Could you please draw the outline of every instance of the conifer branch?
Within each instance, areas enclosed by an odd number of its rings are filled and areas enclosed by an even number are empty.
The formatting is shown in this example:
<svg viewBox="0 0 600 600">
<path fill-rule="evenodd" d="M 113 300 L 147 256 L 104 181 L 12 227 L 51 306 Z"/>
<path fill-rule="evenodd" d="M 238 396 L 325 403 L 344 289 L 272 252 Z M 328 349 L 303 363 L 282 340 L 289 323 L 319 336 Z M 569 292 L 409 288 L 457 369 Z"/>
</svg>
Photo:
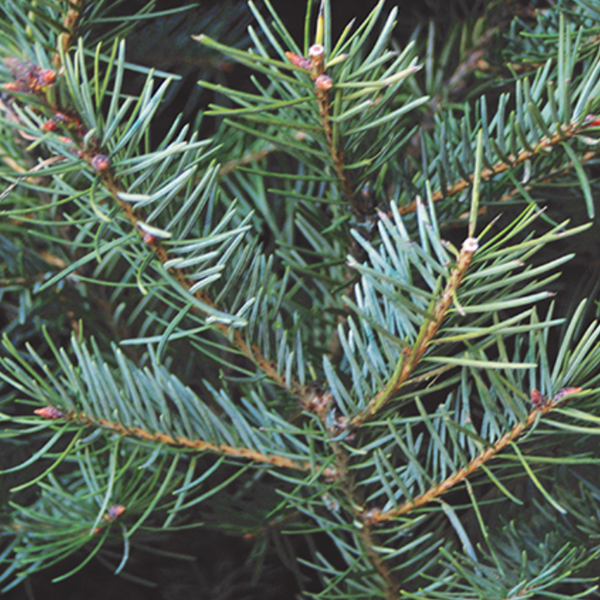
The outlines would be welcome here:
<svg viewBox="0 0 600 600">
<path fill-rule="evenodd" d="M 72 138 L 63 138 L 72 148 L 74 153 L 87 163 L 100 177 L 104 186 L 146 246 L 151 249 L 163 265 L 171 258 L 157 236 L 150 233 L 144 226 L 145 222 L 143 212 L 121 199 L 120 194 L 127 191 L 125 187 L 112 172 L 109 159 L 92 139 L 87 148 L 83 141 L 90 137 L 81 117 L 74 112 L 66 109 L 57 104 L 53 105 L 48 104 L 45 93 L 48 86 L 55 84 L 56 72 L 29 65 L 21 65 L 15 62 L 14 70 L 21 74 L 14 85 L 34 95 L 43 102 L 53 116 L 45 125 L 59 122 L 64 123 L 72 130 Z M 306 408 L 310 405 L 311 391 L 294 378 L 289 385 L 278 372 L 276 364 L 264 357 L 260 348 L 255 345 L 249 346 L 242 333 L 236 329 L 232 333 L 229 326 L 223 323 L 217 322 L 212 326 L 220 331 L 243 355 L 256 365 L 274 382 L 297 398 L 301 406 Z M 178 283 L 188 292 L 194 284 L 188 277 L 187 270 L 171 266 L 168 271 L 174 275 Z M 217 309 L 210 296 L 203 291 L 197 290 L 192 293 L 199 301 L 211 309 Z M 38 81 L 47 71 L 51 71 L 52 76 L 47 83 Z M 199 306 L 194 306 L 192 310 L 199 311 Z"/>
<path fill-rule="evenodd" d="M 276 364 L 265 358 L 260 348 L 255 345 L 249 346 L 240 331 L 236 329 L 232 333 L 230 327 L 224 323 L 216 322 L 213 326 L 218 330 L 239 350 L 256 365 L 274 382 L 280 387 L 287 390 L 298 399 L 299 403 L 304 407 L 309 406 L 312 395 L 308 387 L 301 384 L 294 378 L 288 386 L 284 377 L 278 373 Z M 143 227 L 144 219 L 140 211 L 132 208 L 131 204 L 122 200 L 118 195 L 126 190 L 113 176 L 107 168 L 101 175 L 106 188 L 144 242 L 152 250 L 163 265 L 171 258 L 157 237 L 144 231 Z M 187 277 L 187 270 L 171 266 L 168 271 L 175 275 L 178 282 L 188 292 L 194 283 Z M 197 290 L 192 293 L 197 299 L 208 307 L 218 309 L 211 297 L 203 291 Z M 94 156 L 88 156 L 88 162 L 94 168 Z M 201 310 L 197 307 L 193 306 L 192 310 Z"/>
<path fill-rule="evenodd" d="M 558 126 L 560 131 L 551 137 L 544 137 L 530 150 L 522 150 L 516 155 L 507 155 L 508 162 L 500 161 L 491 167 L 482 169 L 480 176 L 482 182 L 491 179 L 495 176 L 514 168 L 537 156 L 548 153 L 564 142 L 577 136 L 592 128 L 597 128 L 600 123 L 600 119 L 593 115 L 589 115 L 583 122 L 575 121 L 565 128 Z M 436 202 L 462 192 L 473 184 L 475 175 L 471 175 L 468 180 L 461 180 L 447 187 L 445 191 L 439 190 L 431 194 L 431 201 Z M 401 215 L 409 214 L 417 211 L 417 200 L 413 200 L 410 204 L 398 207 Z M 586 152 L 586 157 L 591 158 L 590 154 Z"/>
<path fill-rule="evenodd" d="M 314 82 L 314 87 L 323 129 L 329 153 L 333 161 L 334 169 L 342 187 L 343 196 L 346 202 L 353 207 L 354 212 L 359 212 L 354 199 L 354 192 L 351 182 L 345 169 L 344 155 L 340 140 L 335 140 L 330 119 L 331 106 L 330 99 L 330 91 L 334 84 L 330 76 L 325 73 L 325 48 L 319 41 L 319 28 L 322 28 L 323 10 L 323 5 L 321 5 L 317 27 L 316 43 L 309 48 L 308 58 L 301 57 L 291 52 L 286 52 L 286 56 L 294 65 L 305 69 L 309 71 Z"/>
<path fill-rule="evenodd" d="M 236 447 L 226 444 L 215 444 L 198 439 L 191 439 L 181 436 L 174 436 L 164 433 L 157 432 L 153 433 L 139 426 L 127 427 L 120 423 L 103 418 L 94 419 L 84 413 L 79 413 L 49 406 L 33 411 L 38 415 L 50 419 L 56 420 L 60 419 L 86 426 L 103 428 L 111 430 L 125 437 L 133 437 L 154 443 L 190 449 L 201 452 L 210 452 L 221 455 L 247 459 L 260 464 L 268 464 L 276 467 L 308 472 L 320 472 L 325 478 L 332 479 L 338 478 L 336 470 L 330 467 L 322 468 L 318 465 L 313 465 L 309 462 L 299 463 L 279 455 L 267 455 L 247 447 Z"/>
<path fill-rule="evenodd" d="M 349 178 L 345 170 L 344 157 L 343 151 L 340 144 L 340 140 L 334 141 L 332 126 L 330 120 L 330 112 L 331 108 L 329 96 L 329 92 L 333 85 L 331 78 L 324 73 L 324 48 L 320 47 L 316 53 L 313 51 L 316 45 L 311 48 L 318 59 L 313 58 L 313 66 L 312 70 L 315 83 L 315 90 L 324 132 L 325 134 L 329 152 L 332 158 L 337 176 L 341 183 L 344 199 L 352 206 L 355 211 L 357 210 L 354 200 L 354 192 Z"/>
<path fill-rule="evenodd" d="M 6 542 L 0 553 L 0 586 L 16 586 L 31 574 L 74 557 L 79 563 L 65 578 L 95 558 L 123 532 L 122 572 L 143 523 L 175 532 L 199 514 L 216 515 L 215 526 L 256 541 L 257 558 L 275 540 L 297 576 L 295 594 L 337 598 L 509 599 L 536 593 L 586 595 L 585 568 L 596 555 L 595 498 L 598 394 L 590 390 L 576 411 L 560 410 L 566 399 L 600 380 L 600 326 L 593 319 L 594 300 L 547 290 L 568 260 L 577 270 L 590 268 L 575 256 L 589 251 L 589 237 L 573 238 L 589 226 L 568 227 L 571 203 L 536 206 L 546 192 L 554 198 L 576 179 L 590 217 L 597 203 L 600 64 L 588 40 L 600 12 L 569 0 L 521 22 L 507 15 L 535 9 L 533 0 L 493 0 L 463 23 L 456 10 L 436 0 L 454 22 L 431 21 L 425 57 L 397 25 L 398 10 L 379 0 L 361 24 L 350 23 L 334 41 L 330 0 L 307 0 L 302 41 L 289 31 L 269 0 L 248 1 L 257 25 L 243 34 L 223 40 L 222 10 L 197 25 L 204 33 L 192 38 L 253 72 L 252 91 L 222 72 L 218 82 L 200 82 L 218 98 L 202 114 L 224 117 L 214 139 L 204 139 L 195 124 L 179 126 L 197 107 L 195 94 L 161 139 L 160 132 L 185 89 L 153 84 L 152 66 L 186 62 L 170 51 L 187 22 L 145 0 L 128 15 L 122 0 L 10 0 L 0 11 L 1 80 L 0 159 L 7 181 L 0 192 L 6 222 L 0 236 L 4 347 L 0 357 L 1 444 L 15 440 L 27 455 L 10 461 L 18 486 L 0 486 L 0 532 Z M 467 238 L 458 249 L 442 240 L 443 219 L 461 219 L 472 190 Z M 491 223 L 479 234 L 476 216 L 509 199 L 528 206 Z M 514 497 L 506 481 L 525 472 L 550 505 L 565 512 L 559 523 L 531 488 Z M 136 32 L 147 18 L 159 40 L 145 58 Z M 297 558 L 282 545 L 292 534 L 305 536 L 309 552 Z M 373 212 L 383 190 L 390 190 L 390 216 Z M 39 490 L 31 504 L 13 496 L 26 486 Z M 426 68 L 424 88 L 406 82 L 422 65 Z M 556 294 L 557 300 L 542 318 L 535 307 Z M 516 65 L 536 67 L 535 76 L 520 78 Z M 419 128 L 426 131 L 419 148 L 407 148 Z M 512 527 L 494 527 L 498 508 Z M 347 231 L 356 242 L 348 261 Z M 351 295 L 347 266 L 357 275 Z M 522 472 L 507 452 L 510 447 L 521 461 Z M 471 506 L 457 490 L 467 485 Z M 513 513 L 509 498 L 525 504 Z M 64 328 L 77 333 L 67 345 Z M 471 89 L 475 69 L 484 74 Z"/>
<path fill-rule="evenodd" d="M 348 468 L 348 454 L 338 442 L 329 442 L 335 454 L 335 473 L 347 500 L 355 522 L 361 523 L 360 532 L 360 538 L 367 556 L 374 569 L 378 573 L 385 583 L 386 600 L 396 600 L 399 585 L 392 575 L 379 554 L 375 551 L 375 547 L 380 545 L 376 542 L 371 524 L 365 520 L 363 500 L 357 493 L 353 477 Z"/>
<path fill-rule="evenodd" d="M 562 167 L 547 174 L 535 184 L 541 186 L 548 184 L 571 171 L 574 167 L 572 161 Z M 498 203 L 510 201 L 521 193 L 521 189 L 515 187 L 509 192 L 505 194 L 498 199 Z M 596 151 L 587 151 L 579 160 L 582 165 L 589 162 L 597 156 Z M 521 188 L 527 191 L 534 189 L 534 184 L 527 184 Z M 478 214 L 481 215 L 487 212 L 488 207 L 484 206 L 479 209 Z"/>
<path fill-rule="evenodd" d="M 407 501 L 393 510 L 383 512 L 377 509 L 370 510 L 365 516 L 365 521 L 371 524 L 380 523 L 410 512 L 425 505 L 446 493 L 457 484 L 461 482 L 487 462 L 496 456 L 530 427 L 540 418 L 564 403 L 565 399 L 581 390 L 581 388 L 563 388 L 549 401 L 538 400 L 539 397 L 535 390 L 532 394 L 534 401 L 534 408 L 523 422 L 519 422 L 508 432 L 503 435 L 499 440 L 483 451 L 466 465 L 442 482 L 431 487 L 424 493 L 416 497 L 411 501 Z"/>
<path fill-rule="evenodd" d="M 456 266 L 452 271 L 444 289 L 432 310 L 431 318 L 424 322 L 418 337 L 412 348 L 406 348 L 400 357 L 393 374 L 385 387 L 370 401 L 365 409 L 351 419 L 348 426 L 357 427 L 376 414 L 395 394 L 411 375 L 433 340 L 454 300 L 455 295 L 471 263 L 472 258 L 478 247 L 477 238 L 467 238 L 463 243 L 457 261 Z"/>
</svg>

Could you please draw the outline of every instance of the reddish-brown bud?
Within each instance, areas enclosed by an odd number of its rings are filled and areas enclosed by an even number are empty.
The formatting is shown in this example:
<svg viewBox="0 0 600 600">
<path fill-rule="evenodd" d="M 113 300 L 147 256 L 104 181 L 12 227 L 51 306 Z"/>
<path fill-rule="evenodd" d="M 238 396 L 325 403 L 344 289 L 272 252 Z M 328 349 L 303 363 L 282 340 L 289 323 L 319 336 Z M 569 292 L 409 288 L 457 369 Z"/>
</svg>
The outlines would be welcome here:
<svg viewBox="0 0 600 600">
<path fill-rule="evenodd" d="M 125 512 L 126 508 L 122 505 L 113 505 L 107 510 L 106 520 L 112 521 L 121 516 Z"/>
<path fill-rule="evenodd" d="M 110 162 L 109 158 L 105 155 L 101 154 L 97 154 L 92 158 L 91 165 L 94 170 L 99 173 L 107 171 L 110 167 Z"/>
<path fill-rule="evenodd" d="M 48 120 L 40 126 L 41 130 L 50 132 L 56 130 L 57 126 L 56 122 L 53 120 Z"/>
<path fill-rule="evenodd" d="M 599 119 L 597 115 L 590 114 L 585 117 L 584 122 L 585 126 L 590 127 L 594 127 L 600 125 L 600 117 Z"/>
<path fill-rule="evenodd" d="M 22 92 L 26 91 L 22 86 L 15 82 L 8 82 L 4 84 L 3 85 L 3 89 L 9 91 L 13 91 Z"/>
<path fill-rule="evenodd" d="M 149 233 L 145 233 L 143 236 L 143 242 L 148 245 L 150 245 L 154 244 L 156 240 L 155 236 Z"/>
<path fill-rule="evenodd" d="M 533 389 L 531 392 L 530 397 L 533 406 L 537 409 L 542 407 L 546 404 L 546 400 L 542 395 L 537 389 Z"/>
<path fill-rule="evenodd" d="M 45 87 L 54 83 L 56 79 L 56 71 L 52 69 L 48 69 L 36 68 L 35 75 L 36 80 L 37 84 L 41 87 Z"/>
<path fill-rule="evenodd" d="M 333 83 L 332 78 L 325 74 L 320 74 L 315 80 L 315 86 L 318 90 L 323 91 L 329 91 L 333 87 Z"/>
<path fill-rule="evenodd" d="M 308 59 L 291 52 L 285 52 L 286 57 L 288 58 L 293 65 L 307 70 L 311 68 L 311 61 Z"/>
<path fill-rule="evenodd" d="M 58 419 L 63 418 L 63 414 L 60 410 L 52 406 L 48 406 L 35 410 L 34 413 L 45 418 L 54 420 Z"/>
</svg>

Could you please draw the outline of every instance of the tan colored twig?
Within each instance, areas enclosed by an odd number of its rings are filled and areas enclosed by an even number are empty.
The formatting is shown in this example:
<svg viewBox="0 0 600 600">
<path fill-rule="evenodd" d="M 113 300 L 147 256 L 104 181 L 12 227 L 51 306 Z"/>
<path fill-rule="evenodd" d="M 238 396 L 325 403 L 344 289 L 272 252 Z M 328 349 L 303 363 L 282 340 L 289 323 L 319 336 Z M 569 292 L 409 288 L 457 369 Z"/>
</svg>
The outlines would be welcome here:
<svg viewBox="0 0 600 600">
<path fill-rule="evenodd" d="M 561 143 L 585 132 L 586 129 L 599 127 L 595 120 L 581 123 L 582 124 L 573 123 L 551 137 L 543 137 L 531 151 L 527 150 L 520 151 L 516 156 L 508 155 L 509 162 L 498 162 L 490 168 L 482 169 L 480 176 L 482 182 L 490 179 L 531 159 L 540 154 L 552 149 Z M 461 180 L 447 188 L 444 192 L 439 190 L 431 196 L 431 201 L 436 202 L 453 195 L 459 194 L 472 185 L 474 180 L 474 175 L 471 175 L 468 180 Z M 409 204 L 398 208 L 401 215 L 416 212 L 418 204 L 415 200 Z M 595 153 L 588 152 L 586 156 L 588 161 Z"/>
<path fill-rule="evenodd" d="M 79 413 L 65 410 L 61 408 L 47 407 L 35 410 L 36 414 L 49 419 L 76 422 L 85 426 L 99 427 L 110 430 L 127 437 L 133 437 L 155 443 L 191 449 L 201 452 L 210 452 L 231 457 L 247 459 L 257 463 L 268 464 L 276 467 L 308 472 L 320 472 L 326 478 L 335 479 L 337 474 L 334 468 L 328 467 L 323 468 L 309 462 L 300 463 L 279 455 L 273 454 L 268 455 L 246 447 L 236 447 L 225 444 L 216 444 L 198 439 L 191 439 L 181 436 L 175 436 L 158 432 L 153 433 L 141 427 L 126 427 L 120 423 L 101 418 L 93 418 L 84 413 Z"/>
<path fill-rule="evenodd" d="M 439 484 L 434 485 L 422 494 L 416 497 L 411 501 L 407 501 L 396 508 L 385 512 L 378 509 L 372 509 L 365 516 L 365 521 L 372 524 L 387 521 L 410 512 L 429 503 L 447 492 L 493 458 L 523 433 L 523 431 L 532 426 L 537 420 L 563 403 L 566 396 L 579 392 L 581 388 L 565 388 L 557 393 L 552 400 L 533 409 L 528 415 L 524 422 L 517 423 L 510 431 L 505 434 L 495 443 L 483 451 L 468 464 Z"/>
<path fill-rule="evenodd" d="M 463 243 L 456 266 L 452 271 L 444 289 L 435 305 L 430 319 L 424 323 L 417 339 L 412 349 L 407 347 L 401 355 L 396 367 L 388 383 L 368 404 L 366 408 L 354 417 L 348 424 L 352 427 L 357 427 L 377 413 L 393 396 L 411 375 L 433 340 L 453 302 L 454 296 L 471 263 L 473 255 L 477 249 L 478 243 L 475 238 L 467 238 Z"/>
</svg>

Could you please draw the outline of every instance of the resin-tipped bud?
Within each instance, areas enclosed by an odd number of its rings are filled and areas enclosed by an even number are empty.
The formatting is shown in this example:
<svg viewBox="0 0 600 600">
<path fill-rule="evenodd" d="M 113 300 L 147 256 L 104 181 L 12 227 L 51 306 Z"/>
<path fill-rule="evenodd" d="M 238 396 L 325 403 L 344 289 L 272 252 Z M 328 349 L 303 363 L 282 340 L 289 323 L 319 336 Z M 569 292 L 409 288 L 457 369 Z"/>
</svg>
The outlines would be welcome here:
<svg viewBox="0 0 600 600">
<path fill-rule="evenodd" d="M 462 245 L 461 250 L 465 252 L 472 253 L 476 252 L 479 246 L 477 238 L 472 237 L 468 237 L 470 238 L 465 239 Z"/>
<path fill-rule="evenodd" d="M 35 75 L 36 83 L 42 88 L 50 85 L 54 83 L 56 79 L 56 71 L 53 69 L 43 69 L 39 68 L 41 69 L 36 69 Z"/>
<path fill-rule="evenodd" d="M 121 505 L 112 505 L 108 510 L 105 519 L 111 521 L 117 518 L 123 514 L 126 510 L 125 506 Z"/>
<path fill-rule="evenodd" d="M 40 128 L 43 131 L 51 132 L 57 129 L 57 123 L 53 120 L 48 120 L 41 125 Z"/>
</svg>

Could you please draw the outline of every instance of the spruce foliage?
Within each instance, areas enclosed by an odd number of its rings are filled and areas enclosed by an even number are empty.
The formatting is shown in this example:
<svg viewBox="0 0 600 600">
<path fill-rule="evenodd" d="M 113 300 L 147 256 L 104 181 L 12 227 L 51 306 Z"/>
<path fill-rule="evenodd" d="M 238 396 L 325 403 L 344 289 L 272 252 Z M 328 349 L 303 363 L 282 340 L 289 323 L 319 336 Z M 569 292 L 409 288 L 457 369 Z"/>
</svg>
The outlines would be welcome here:
<svg viewBox="0 0 600 600">
<path fill-rule="evenodd" d="M 0 583 L 7 592 L 48 568 L 60 582 L 98 562 L 115 574 L 143 584 L 128 568 L 136 553 L 174 554 L 162 548 L 163 538 L 216 529 L 246 540 L 256 581 L 265 562 L 280 561 L 294 580 L 297 597 L 432 600 L 594 597 L 599 561 L 600 326 L 598 316 L 596 197 L 600 192 L 597 152 L 600 130 L 600 0 L 556 0 L 536 9 L 536 2 L 500 0 L 473 2 L 467 16 L 450 2 L 446 21 L 421 24 L 406 41 L 397 37 L 398 10 L 381 0 L 363 22 L 351 22 L 336 38 L 329 0 L 307 0 L 304 36 L 292 37 L 269 0 L 257 0 L 189 18 L 187 11 L 111 0 L 6 0 L 0 7 L 1 306 L 2 310 L 0 473 Z M 159 61 L 171 43 L 182 63 L 194 64 L 201 79 L 175 118 L 170 110 L 184 90 L 175 59 Z"/>
</svg>

